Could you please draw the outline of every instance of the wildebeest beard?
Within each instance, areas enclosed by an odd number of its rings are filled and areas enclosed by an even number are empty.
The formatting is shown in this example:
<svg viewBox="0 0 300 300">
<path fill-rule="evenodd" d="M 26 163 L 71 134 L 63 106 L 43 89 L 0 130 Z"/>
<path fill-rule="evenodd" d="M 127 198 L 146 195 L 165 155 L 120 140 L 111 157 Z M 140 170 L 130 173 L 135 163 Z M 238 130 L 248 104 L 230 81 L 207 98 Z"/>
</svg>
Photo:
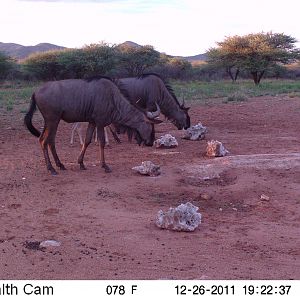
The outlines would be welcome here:
<svg viewBox="0 0 300 300">
<path fill-rule="evenodd" d="M 136 141 L 139 146 L 142 144 L 143 140 L 140 134 L 137 130 L 124 125 L 118 124 L 114 124 L 114 126 L 116 130 L 117 134 L 127 134 L 129 140 L 132 140 L 132 137 L 134 137 Z"/>
</svg>

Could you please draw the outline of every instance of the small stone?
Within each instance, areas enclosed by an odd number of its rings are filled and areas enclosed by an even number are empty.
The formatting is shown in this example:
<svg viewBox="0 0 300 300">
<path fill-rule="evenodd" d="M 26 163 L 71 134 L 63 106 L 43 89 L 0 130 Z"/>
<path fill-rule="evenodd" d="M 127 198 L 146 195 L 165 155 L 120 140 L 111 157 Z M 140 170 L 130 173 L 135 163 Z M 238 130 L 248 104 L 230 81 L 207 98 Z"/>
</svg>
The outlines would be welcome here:
<svg viewBox="0 0 300 300">
<path fill-rule="evenodd" d="M 189 202 L 185 203 L 178 206 L 179 207 L 173 208 L 171 207 L 167 212 L 159 211 L 156 220 L 156 225 L 161 228 L 166 229 L 170 229 L 176 231 L 194 231 L 198 226 L 201 222 L 201 214 L 197 212 L 199 208 L 195 206 Z"/>
<path fill-rule="evenodd" d="M 60 242 L 53 240 L 44 240 L 46 241 L 42 241 L 39 245 L 41 248 L 46 247 L 57 247 L 61 246 L 61 242 Z"/>
<path fill-rule="evenodd" d="M 133 167 L 132 170 L 134 170 L 141 174 L 141 175 L 156 176 L 160 175 L 161 174 L 161 170 L 159 165 L 156 165 L 150 161 L 143 161 L 141 165 L 139 166 Z"/>
<path fill-rule="evenodd" d="M 209 157 L 221 157 L 226 155 L 229 151 L 225 149 L 225 148 L 222 143 L 216 140 L 212 140 L 207 142 L 206 155 Z"/>
<path fill-rule="evenodd" d="M 192 141 L 201 140 L 205 138 L 205 134 L 208 132 L 207 127 L 203 126 L 201 123 L 197 123 L 199 124 L 192 126 L 186 130 L 184 134 L 183 139 L 194 140 Z"/>
<path fill-rule="evenodd" d="M 270 199 L 270 197 L 264 194 L 263 193 L 260 197 L 261 200 L 265 201 L 269 201 Z"/>
<path fill-rule="evenodd" d="M 212 198 L 212 196 L 206 193 L 204 193 L 200 195 L 200 198 L 204 200 L 211 200 Z"/>
<path fill-rule="evenodd" d="M 173 148 L 178 146 L 178 142 L 177 142 L 176 138 L 169 134 L 165 134 L 167 135 L 162 136 L 154 142 L 155 147 L 158 148 Z"/>
</svg>

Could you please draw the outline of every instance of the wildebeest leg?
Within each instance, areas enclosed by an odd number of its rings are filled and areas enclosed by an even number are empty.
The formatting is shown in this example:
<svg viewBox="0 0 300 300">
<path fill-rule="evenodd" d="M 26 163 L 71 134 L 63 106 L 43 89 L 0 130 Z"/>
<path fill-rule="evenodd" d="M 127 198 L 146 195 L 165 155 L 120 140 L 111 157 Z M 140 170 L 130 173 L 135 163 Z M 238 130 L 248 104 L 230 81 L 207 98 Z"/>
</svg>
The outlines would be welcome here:
<svg viewBox="0 0 300 300">
<path fill-rule="evenodd" d="M 51 126 L 48 127 L 51 128 L 51 133 L 49 133 L 49 142 L 48 144 L 51 151 L 57 167 L 58 167 L 62 170 L 66 170 L 65 166 L 62 164 L 57 154 L 55 144 L 55 138 L 57 130 L 57 128 L 59 121 L 57 123 L 53 123 Z"/>
<path fill-rule="evenodd" d="M 52 153 L 56 166 L 60 168 L 62 170 L 66 170 L 65 166 L 62 164 L 58 157 L 55 146 L 55 138 L 57 127 L 55 129 L 54 128 L 52 133 L 51 131 L 51 136 L 49 136 L 49 147 Z"/>
<path fill-rule="evenodd" d="M 78 162 L 80 165 L 80 169 L 82 170 L 86 170 L 86 168 L 83 163 L 83 159 L 87 148 L 90 143 L 91 143 L 93 135 L 93 133 L 95 129 L 95 124 L 93 123 L 89 123 L 87 128 L 85 140 L 80 154 L 78 158 Z"/>
<path fill-rule="evenodd" d="M 97 130 L 94 130 L 94 139 L 96 145 L 98 143 L 98 139 Z"/>
<path fill-rule="evenodd" d="M 79 123 L 74 123 L 72 124 L 71 135 L 70 144 L 73 144 L 74 139 L 74 135 L 75 131 L 77 128 Z"/>
<path fill-rule="evenodd" d="M 105 163 L 104 153 L 105 141 L 104 127 L 98 126 L 97 127 L 97 131 L 99 143 L 100 151 L 100 160 L 101 166 L 106 170 L 104 171 L 108 173 L 112 171 L 111 170 L 109 166 Z"/>
<path fill-rule="evenodd" d="M 53 175 L 57 175 L 57 173 L 55 169 L 53 167 L 50 160 L 48 150 L 49 137 L 50 131 L 46 123 L 45 124 L 44 129 L 40 137 L 39 136 L 39 141 L 43 152 L 47 168 L 51 173 Z"/>
<path fill-rule="evenodd" d="M 80 144 L 83 145 L 82 132 L 82 124 L 79 122 L 75 123 L 73 123 L 71 131 L 71 135 L 70 144 L 73 144 L 75 131 L 77 132 L 80 140 Z"/>
<path fill-rule="evenodd" d="M 104 127 L 105 142 L 105 145 L 108 146 L 109 146 L 109 140 L 107 131 L 107 127 Z"/>
<path fill-rule="evenodd" d="M 117 142 L 117 143 L 121 143 L 121 141 L 118 136 L 116 132 L 112 129 L 110 125 L 108 126 L 114 138 Z"/>
<path fill-rule="evenodd" d="M 78 121 L 77 131 L 80 141 L 80 145 L 83 145 L 84 144 L 82 136 L 82 123 L 79 123 Z"/>
</svg>

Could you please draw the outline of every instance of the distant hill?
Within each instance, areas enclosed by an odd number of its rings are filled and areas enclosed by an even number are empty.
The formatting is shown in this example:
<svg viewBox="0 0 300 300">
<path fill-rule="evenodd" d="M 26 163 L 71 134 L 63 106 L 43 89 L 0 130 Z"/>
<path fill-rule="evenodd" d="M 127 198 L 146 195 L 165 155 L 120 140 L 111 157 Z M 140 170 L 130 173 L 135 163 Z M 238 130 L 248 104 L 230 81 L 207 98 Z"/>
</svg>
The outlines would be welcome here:
<svg viewBox="0 0 300 300">
<path fill-rule="evenodd" d="M 24 46 L 19 44 L 11 43 L 1 43 L 0 41 L 0 52 L 4 52 L 10 56 L 15 58 L 18 59 L 23 59 L 29 56 L 30 54 L 39 52 L 43 52 L 51 50 L 59 50 L 66 49 L 66 47 L 54 45 L 55 44 L 45 43 L 41 43 L 34 46 Z M 208 60 L 206 54 L 197 54 L 199 55 L 189 56 L 177 56 L 180 58 L 185 59 L 190 62 L 193 63 L 199 62 Z M 125 42 L 118 45 L 118 47 L 130 47 L 139 48 L 143 46 L 134 42 L 130 41 L 125 41 Z"/>
<path fill-rule="evenodd" d="M 51 50 L 60 50 L 65 49 L 65 47 L 59 46 L 53 44 L 47 43 L 41 43 L 34 46 L 24 46 L 19 44 L 11 43 L 1 43 L 0 41 L 0 51 L 5 53 L 8 55 L 17 59 L 23 59 L 29 56 L 30 54 L 38 52 L 43 52 Z"/>
<path fill-rule="evenodd" d="M 192 63 L 199 61 L 205 61 L 207 60 L 207 56 L 204 52 L 204 54 L 200 54 L 192 56 L 188 56 L 184 57 L 183 58 Z"/>
<path fill-rule="evenodd" d="M 192 56 L 175 56 L 184 59 L 192 63 L 202 62 L 207 60 L 207 56 L 204 52 L 204 54 L 200 54 Z M 142 47 L 142 46 L 134 42 L 130 41 L 125 41 L 125 42 L 118 45 L 120 47 L 124 47 L 122 46 L 129 47 L 138 48 Z"/>
<path fill-rule="evenodd" d="M 118 47 L 128 47 L 137 48 L 141 48 L 142 46 L 134 42 L 130 41 L 126 41 L 118 45 Z"/>
</svg>

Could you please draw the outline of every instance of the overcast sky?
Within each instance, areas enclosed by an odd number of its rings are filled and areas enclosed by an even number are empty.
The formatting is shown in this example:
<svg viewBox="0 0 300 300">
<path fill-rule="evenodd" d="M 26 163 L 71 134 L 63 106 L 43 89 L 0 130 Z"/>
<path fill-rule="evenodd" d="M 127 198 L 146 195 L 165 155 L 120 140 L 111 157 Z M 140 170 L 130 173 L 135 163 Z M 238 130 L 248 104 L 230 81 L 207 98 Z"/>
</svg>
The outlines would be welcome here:
<svg viewBox="0 0 300 300">
<path fill-rule="evenodd" d="M 300 0 L 294 0 L 201 0 L 85 0 L 0 0 L 0 42 L 11 42 L 26 45 L 33 45 L 43 42 L 47 42 L 68 47 L 81 47 L 87 44 L 104 41 L 110 44 L 117 44 L 129 40 L 142 45 L 152 45 L 158 51 L 173 55 L 195 55 L 204 52 L 210 48 L 216 46 L 215 42 L 223 40 L 226 36 L 241 35 L 252 33 L 263 32 L 286 33 L 300 41 Z"/>
</svg>

